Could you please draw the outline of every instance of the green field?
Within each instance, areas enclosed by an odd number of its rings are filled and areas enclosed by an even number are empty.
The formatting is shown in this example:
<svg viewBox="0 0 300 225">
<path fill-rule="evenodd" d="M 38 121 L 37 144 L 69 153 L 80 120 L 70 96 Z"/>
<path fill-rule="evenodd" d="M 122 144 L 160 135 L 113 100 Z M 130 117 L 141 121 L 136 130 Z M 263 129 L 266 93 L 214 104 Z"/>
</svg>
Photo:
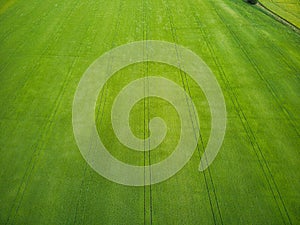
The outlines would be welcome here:
<svg viewBox="0 0 300 225">
<path fill-rule="evenodd" d="M 281 17 L 288 21 L 292 24 L 299 28 L 300 28 L 300 2 L 297 0 L 280 1 L 266 0 L 260 0 L 261 3 L 266 7 Z"/>
<path fill-rule="evenodd" d="M 140 0 L 112 1 L 100 0 L 0 0 L 0 224 L 129 224 L 188 224 L 300 224 L 300 35 L 262 12 L 255 6 L 251 6 L 242 0 Z M 166 138 L 154 151 L 136 152 L 123 145 L 114 134 L 111 122 L 111 110 L 114 99 L 125 85 L 138 78 L 153 76 L 166 77 L 185 89 L 192 98 L 197 109 L 201 126 L 199 143 L 191 159 L 179 173 L 162 183 L 139 187 L 124 186 L 107 180 L 94 171 L 84 160 L 75 141 L 72 124 L 72 106 L 75 93 L 81 77 L 94 60 L 113 48 L 127 43 L 144 40 L 162 40 L 184 46 L 194 52 L 207 63 L 221 86 L 225 99 L 227 111 L 227 129 L 223 144 L 217 157 L 206 171 L 198 172 L 199 161 L 207 144 L 211 128 L 211 117 L 207 101 L 203 93 L 189 75 L 177 68 L 157 62 L 137 63 L 118 71 L 108 82 L 99 94 L 95 113 L 97 129 L 101 140 L 114 157 L 128 163 L 142 166 L 156 163 L 168 157 L 176 146 L 180 133 L 180 121 L 175 109 L 166 101 L 155 97 L 146 98 L 135 105 L 130 114 L 130 126 L 136 136 L 143 139 L 149 136 L 148 121 L 157 115 L 166 121 L 168 128 Z M 164 90 L 171 94 L 173 90 Z"/>
</svg>

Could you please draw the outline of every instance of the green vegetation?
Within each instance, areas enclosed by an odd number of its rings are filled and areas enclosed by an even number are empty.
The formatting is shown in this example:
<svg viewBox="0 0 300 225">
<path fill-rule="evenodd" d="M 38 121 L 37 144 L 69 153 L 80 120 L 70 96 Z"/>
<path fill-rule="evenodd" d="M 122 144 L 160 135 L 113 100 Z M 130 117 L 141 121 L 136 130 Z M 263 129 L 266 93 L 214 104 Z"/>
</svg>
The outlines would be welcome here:
<svg viewBox="0 0 300 225">
<path fill-rule="evenodd" d="M 290 0 L 280 1 L 264 0 L 260 0 L 261 3 L 266 7 L 277 14 L 291 23 L 297 27 L 300 28 L 300 4 L 299 0 Z"/>
<path fill-rule="evenodd" d="M 257 0 L 249 0 L 247 1 L 251 4 L 255 4 L 259 1 Z"/>
<path fill-rule="evenodd" d="M 140 1 L 72 0 L 0 0 L 0 212 L 0 224 L 192 224 L 300 224 L 300 151 L 300 37 L 297 33 L 242 1 L 222 0 L 144 0 Z M 188 75 L 175 68 L 159 63 L 141 63 L 123 69 L 113 77 L 99 95 L 96 112 L 98 133 L 107 147 L 115 157 L 128 163 L 142 165 L 160 161 L 169 155 L 176 144 L 180 129 L 178 115 L 172 106 L 161 99 L 149 98 L 140 102 L 133 108 L 130 123 L 135 134 L 141 138 L 149 136 L 147 121 L 154 116 L 161 116 L 170 127 L 165 141 L 155 150 L 150 153 L 138 153 L 126 148 L 115 137 L 110 124 L 110 109 L 114 98 L 122 87 L 136 78 L 150 75 L 167 77 L 182 86 L 189 86 L 189 93 L 194 100 L 200 117 L 202 139 L 190 162 L 176 175 L 163 183 L 144 187 L 126 187 L 107 180 L 93 171 L 82 157 L 74 139 L 72 127 L 72 102 L 80 78 L 91 63 L 101 55 L 114 47 L 131 42 L 150 39 L 173 42 L 189 48 L 201 57 L 210 67 L 223 90 L 227 108 L 227 130 L 223 145 L 213 164 L 204 172 L 198 172 L 199 162 L 210 133 L 210 117 L 207 102 L 198 86 Z"/>
</svg>

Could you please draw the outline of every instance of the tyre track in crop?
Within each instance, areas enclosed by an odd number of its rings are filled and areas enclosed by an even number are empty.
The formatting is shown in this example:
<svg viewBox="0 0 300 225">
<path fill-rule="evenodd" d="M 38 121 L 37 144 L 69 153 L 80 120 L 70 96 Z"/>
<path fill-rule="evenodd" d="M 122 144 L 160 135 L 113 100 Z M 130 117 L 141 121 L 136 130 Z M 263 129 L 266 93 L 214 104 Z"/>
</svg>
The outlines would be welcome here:
<svg viewBox="0 0 300 225">
<path fill-rule="evenodd" d="M 103 118 L 104 113 L 104 109 L 106 105 L 107 95 L 107 83 L 103 85 L 102 92 L 99 100 L 100 104 L 97 111 L 96 116 L 96 121 L 101 121 L 99 122 L 100 126 L 102 124 L 101 122 Z M 122 12 L 124 7 L 124 2 L 120 0 L 120 4 L 118 10 L 117 18 L 114 31 L 114 34 L 110 45 L 112 50 L 115 46 L 116 48 L 116 38 L 118 34 L 120 29 L 121 15 Z M 113 57 L 111 57 L 110 61 L 107 66 L 107 73 L 105 74 L 109 74 L 110 73 L 113 61 Z M 100 128 L 99 126 L 98 129 Z"/>
<path fill-rule="evenodd" d="M 286 55 L 288 55 L 289 54 L 285 54 L 281 48 L 270 38 L 267 39 L 262 33 L 260 29 L 256 29 L 258 28 L 255 26 L 252 27 L 256 30 L 256 34 L 259 34 L 259 37 L 265 40 L 264 42 L 267 43 L 267 44 L 271 50 L 276 50 L 282 58 L 284 63 L 292 70 L 297 74 L 294 74 L 295 78 L 299 81 L 300 79 L 299 72 L 300 72 L 296 65 L 296 63 L 293 58 L 287 59 Z M 244 17 L 247 18 L 248 21 L 251 21 L 251 19 L 248 14 L 245 14 Z"/>
<path fill-rule="evenodd" d="M 279 46 L 275 43 L 274 39 L 270 38 L 271 37 L 268 38 L 264 35 L 262 29 L 257 29 L 259 28 L 255 25 L 254 25 L 250 27 L 256 30 L 255 35 L 259 37 L 265 41 L 262 41 L 268 45 L 265 46 L 268 46 L 270 51 L 276 52 L 282 57 L 283 61 L 288 67 L 290 69 L 296 73 L 296 74 L 293 74 L 295 78 L 299 80 L 300 78 L 297 74 L 300 74 L 299 73 L 299 68 L 297 65 L 297 60 L 291 57 L 288 60 L 287 57 L 289 53 L 287 49 L 285 50 Z M 233 5 L 235 6 L 237 10 L 235 10 L 236 13 L 239 17 L 239 22 L 243 21 L 244 22 L 250 24 L 249 21 L 253 21 L 253 17 L 249 14 L 250 10 L 248 13 L 241 13 L 241 11 L 245 10 L 245 8 L 238 4 Z M 226 24 L 226 22 L 230 23 L 236 19 L 233 16 L 230 20 L 222 21 L 223 24 Z M 258 18 L 256 18 L 256 21 L 259 21 L 260 19 L 265 17 L 264 13 Z M 221 5 L 219 1 L 214 4 L 220 4 L 219 6 L 222 7 L 224 3 Z M 260 8 L 256 8 L 257 11 Z M 223 19 L 227 19 L 224 16 Z M 229 4 L 228 7 L 230 7 Z M 265 23 L 265 21 L 262 22 Z M 266 26 L 266 24 L 263 25 Z"/>
<path fill-rule="evenodd" d="M 98 131 L 99 130 L 102 124 L 102 120 L 104 116 L 104 110 L 106 106 L 107 97 L 108 93 L 107 94 L 108 85 L 109 84 L 105 83 L 102 88 L 101 93 L 99 97 L 99 105 L 95 115 L 96 115 L 95 121 L 99 124 L 97 127 Z M 121 16 L 122 11 L 123 13 L 124 7 L 124 2 L 122 1 L 120 1 L 118 10 L 117 11 L 116 19 L 113 32 L 113 36 L 111 40 L 110 49 L 113 49 L 115 46 L 116 48 L 116 37 L 118 36 L 120 28 Z M 114 58 L 111 56 L 106 68 L 106 74 L 110 74 Z M 86 168 L 88 165 L 89 164 L 86 164 Z"/>
<path fill-rule="evenodd" d="M 199 29 L 204 38 L 206 45 L 207 46 L 215 64 L 219 72 L 221 78 L 230 96 L 230 99 L 232 102 L 240 120 L 241 121 L 249 139 L 250 134 L 249 133 L 249 127 L 244 113 L 243 112 L 238 100 L 237 95 L 234 90 L 231 86 L 229 81 L 219 60 L 214 56 L 216 55 L 212 44 L 208 36 L 207 32 L 203 29 L 202 28 L 203 25 L 195 10 L 197 8 L 191 1 L 190 4 L 190 8 L 193 13 L 193 15 L 195 19 L 199 26 Z M 250 140 L 250 141 L 253 147 L 252 141 Z"/>
<path fill-rule="evenodd" d="M 25 38 L 23 38 L 21 42 L 19 42 L 12 52 L 8 55 L 6 65 L 5 63 L 1 70 L 0 68 L 0 74 L 4 71 L 11 62 L 11 60 L 14 58 L 12 57 L 18 55 L 16 54 L 26 43 L 27 39 Z M 32 27 L 36 27 L 42 24 L 46 19 L 48 15 L 52 12 L 51 10 L 47 10 L 46 13 L 45 13 L 34 22 L 33 21 Z M 49 46 L 51 42 L 49 40 L 51 40 L 56 37 L 49 36 L 48 38 L 48 44 L 47 44 L 45 49 L 41 51 L 43 52 L 40 54 L 43 55 Z M 64 19 L 63 21 L 65 21 L 68 16 L 72 11 L 74 8 L 73 6 L 70 11 Z M 61 27 L 62 27 L 64 23 L 62 22 L 58 27 L 57 31 L 59 31 Z M 31 29 L 23 35 L 27 36 L 25 35 L 34 31 Z M 4 38 L 8 38 L 9 37 L 9 33 L 8 35 Z M 37 60 L 38 63 L 40 58 L 40 57 Z M 1 39 L 0 44 L 2 41 Z M 58 32 L 54 33 L 57 34 L 57 33 Z M 33 9 L 32 12 L 34 11 Z M 39 6 L 38 4 L 37 6 Z"/>
<path fill-rule="evenodd" d="M 291 28 L 291 29 L 299 34 L 300 32 L 300 28 L 298 27 L 293 19 L 288 19 L 283 16 L 280 15 L 281 13 L 280 14 L 273 10 L 269 7 L 265 6 L 265 2 L 263 3 L 260 1 L 258 1 L 256 5 L 256 7 L 260 8 L 261 11 L 267 15 L 271 17 L 284 25 L 285 25 Z M 293 17 L 298 18 L 298 15 L 291 11 L 287 11 L 287 10 L 282 8 L 282 4 L 279 4 L 279 5 L 272 1 L 269 2 L 273 3 L 273 8 L 274 6 L 282 9 L 283 11 L 283 12 L 287 13 Z M 297 4 L 292 4 L 295 5 Z M 296 7 L 298 6 L 293 6 Z"/>
<path fill-rule="evenodd" d="M 22 48 L 26 42 L 26 40 L 24 37 L 15 47 L 13 51 L 6 57 L 6 63 L 2 65 L 0 70 L 0 74 L 5 70 L 10 63 L 13 57 L 14 56 L 15 56 L 18 51 L 18 50 Z M 11 27 L 6 33 L 5 33 L 3 38 L 0 39 L 0 43 L 1 43 L 5 40 L 9 38 L 12 33 L 16 30 L 16 27 L 12 26 Z M 48 10 L 46 15 L 45 16 L 45 17 L 38 17 L 38 19 L 32 24 L 35 24 L 37 26 L 41 24 L 42 24 L 44 18 L 49 15 L 50 14 L 50 10 Z M 32 32 L 32 30 L 28 30 L 28 32 L 23 35 L 25 35 L 31 32 Z M 35 6 L 37 7 L 39 6 L 38 2 L 37 0 Z M 32 12 L 37 8 L 35 8 L 30 12 Z"/>
<path fill-rule="evenodd" d="M 278 97 L 275 90 L 270 83 L 264 76 L 260 69 L 256 60 L 249 57 L 250 54 L 242 44 L 237 34 L 231 30 L 229 26 L 223 21 L 226 21 L 224 17 L 221 15 L 223 14 L 216 11 L 219 16 L 221 21 L 227 28 L 230 32 L 235 41 L 238 45 L 253 67 L 257 73 L 259 77 L 264 83 L 272 95 L 277 104 L 280 108 L 287 120 L 299 137 L 300 137 L 300 132 L 298 127 L 293 116 L 285 106 L 284 102 Z M 265 39 L 265 43 L 267 43 L 270 49 L 276 49 L 278 53 L 282 56 L 283 60 L 285 63 L 290 69 L 295 71 L 295 76 L 298 81 L 300 80 L 300 76 L 298 76 L 300 71 L 297 69 L 295 65 L 291 65 L 288 61 L 281 49 L 271 40 L 264 38 L 264 37 L 259 29 L 258 30 L 256 26 L 253 26 L 260 38 Z M 246 15 L 249 21 L 251 21 L 249 17 Z"/>
<path fill-rule="evenodd" d="M 11 34 L 20 27 L 22 26 L 20 25 L 18 26 L 10 26 L 8 30 L 2 35 L 0 37 L 0 43 L 1 43 L 8 38 L 10 34 Z M 27 14 L 32 14 L 32 12 L 36 10 L 39 5 L 39 1 L 35 1 L 33 5 L 32 3 L 32 7 L 29 13 Z M 18 15 L 18 13 L 20 10 L 21 5 L 20 7 L 17 3 L 16 7 L 17 7 L 15 11 L 16 11 L 15 15 Z M 2 25 L 1 22 L 7 20 L 7 18 L 6 18 L 2 16 L 1 15 L 0 24 L 1 25 Z M 21 24 L 24 25 L 26 24 Z"/>
<path fill-rule="evenodd" d="M 6 224 L 13 224 L 13 222 L 18 213 L 18 211 L 22 203 L 25 192 L 32 176 L 34 170 L 38 162 L 38 160 L 42 150 L 44 149 L 49 140 L 52 129 L 54 123 L 55 117 L 60 106 L 61 106 L 62 98 L 65 92 L 67 86 L 70 82 L 72 73 L 75 66 L 78 62 L 78 58 L 75 58 L 73 62 L 70 70 L 64 81 L 62 86 L 57 97 L 56 97 L 53 109 L 50 115 L 46 120 L 46 124 L 44 124 L 41 135 L 37 138 L 37 142 L 31 147 L 35 149 L 34 150 L 30 159 L 29 164 L 22 179 L 15 199 L 11 208 L 9 216 L 7 220 Z"/>
<path fill-rule="evenodd" d="M 281 195 L 278 187 L 276 183 L 273 175 L 266 159 L 259 144 L 253 131 L 243 111 L 241 106 L 238 101 L 237 96 L 235 92 L 230 86 L 226 75 L 223 70 L 222 74 L 226 81 L 228 87 L 236 102 L 235 106 L 241 121 L 246 132 L 249 140 L 252 146 L 253 151 L 254 151 L 257 158 L 260 166 L 264 174 L 273 197 L 275 201 L 282 218 L 284 224 L 292 224 L 287 210 L 284 202 Z M 217 10 L 214 2 L 208 2 L 213 7 L 219 18 L 221 23 L 225 26 L 230 33 L 233 38 L 238 46 L 240 46 L 241 51 L 245 54 L 251 64 L 255 69 L 260 78 L 264 80 L 262 73 L 257 66 L 254 60 L 251 59 L 248 55 L 248 53 L 243 46 L 238 37 L 230 28 L 224 21 L 226 20 L 221 13 Z M 278 104 L 278 100 L 276 95 L 273 96 L 276 98 Z M 273 94 L 275 94 L 272 89 L 271 90 Z M 268 84 L 267 80 L 265 84 Z"/>
<path fill-rule="evenodd" d="M 230 33 L 231 35 L 234 39 L 237 45 L 239 46 L 243 53 L 247 58 L 250 63 L 255 70 L 260 79 L 262 80 L 269 91 L 272 95 L 276 103 L 283 113 L 283 114 L 288 122 L 300 138 L 300 132 L 298 127 L 294 120 L 296 120 L 293 116 L 285 106 L 284 102 L 282 102 L 276 93 L 276 91 L 272 86 L 268 80 L 264 77 L 263 73 L 259 67 L 257 61 L 254 57 L 253 60 L 250 56 L 250 54 L 247 49 L 243 46 L 237 34 L 233 31 L 230 28 L 226 22 L 225 23 L 226 19 L 217 9 L 215 9 L 220 19 L 220 20 Z M 295 76 L 298 81 L 300 80 L 300 76 L 297 76 L 297 72 L 299 74 L 300 71 L 294 66 L 296 65 L 290 65 L 287 60 L 282 51 L 272 40 L 267 40 L 261 35 L 261 31 L 255 26 L 253 26 L 256 31 L 257 34 L 260 34 L 260 38 L 265 39 L 265 43 L 267 43 L 270 49 L 276 49 L 279 53 L 282 56 L 283 60 L 288 67 L 296 72 Z M 249 17 L 247 17 L 249 21 L 251 21 Z"/>
<path fill-rule="evenodd" d="M 261 30 L 256 27 L 258 26 L 252 26 L 256 31 L 256 35 L 258 34 L 259 37 L 264 40 L 264 44 L 265 43 L 268 45 L 270 50 L 276 50 L 278 53 L 282 58 L 284 63 L 292 70 L 297 74 L 298 73 L 299 75 L 299 69 L 297 69 L 296 63 L 293 58 L 291 58 L 288 60 L 286 56 L 284 56 L 289 54 L 284 54 L 282 49 L 270 38 L 267 38 L 263 35 Z M 250 21 L 254 18 L 250 18 L 249 14 L 245 13 L 246 14 L 241 15 L 240 11 L 237 11 L 242 21 L 243 19 L 245 22 Z M 295 76 L 296 79 L 300 80 L 300 77 L 296 75 Z"/>
<path fill-rule="evenodd" d="M 84 171 L 81 184 L 80 186 L 79 197 L 76 206 L 76 210 L 74 218 L 73 224 L 84 224 L 86 214 L 85 213 L 86 203 L 85 205 L 86 198 L 84 198 L 83 193 L 83 191 L 87 181 L 87 171 L 89 167 L 90 166 L 86 163 L 84 166 Z M 97 13 L 94 17 L 94 19 L 93 26 L 90 26 L 89 29 L 95 27 L 96 27 L 97 21 L 102 19 L 107 11 L 102 11 L 103 14 L 97 15 Z M 94 43 L 96 39 L 97 35 L 96 31 L 98 30 L 94 29 L 94 35 L 92 44 L 93 43 Z M 82 212 L 81 215 L 82 215 L 81 218 L 78 218 L 78 212 L 80 208 Z M 99 3 L 96 5 L 104 7 L 103 6 L 104 4 L 103 5 Z M 96 113 L 96 118 L 98 118 L 99 113 L 99 109 L 97 115 Z M 96 12 L 100 9 L 96 9 L 95 12 Z M 106 41 L 103 42 L 106 43 Z"/>
<path fill-rule="evenodd" d="M 26 25 L 26 23 L 22 24 L 20 24 L 16 25 L 16 24 L 13 26 L 9 26 L 9 27 L 6 32 L 3 33 L 0 37 L 0 42 L 1 44 L 4 40 L 8 39 L 8 35 L 12 33 L 18 29 L 19 28 Z M 35 0 L 31 5 L 30 11 L 27 14 L 33 15 L 32 11 L 33 12 L 40 6 L 39 3 L 41 3 L 37 0 Z M 11 21 L 12 21 L 11 15 L 4 15 L 0 16 L 0 25 L 4 27 L 4 25 L 3 23 L 8 20 Z M 14 14 L 17 15 L 18 15 L 21 10 L 25 6 L 21 5 L 21 2 L 17 2 L 19 3 L 15 5 Z M 38 17 L 37 20 L 38 21 L 42 18 Z M 28 4 L 27 2 L 26 4 Z M 10 25 L 12 25 L 11 23 Z M 49 10 L 48 11 L 49 13 Z"/>
<path fill-rule="evenodd" d="M 85 218 L 85 209 L 86 207 L 84 195 L 84 190 L 86 186 L 89 165 L 86 162 L 84 165 L 84 170 L 79 189 L 79 192 L 77 201 L 75 209 L 74 217 L 71 223 L 72 224 L 84 224 Z M 98 8 L 93 5 L 91 6 L 91 10 L 89 11 L 93 11 L 95 13 L 93 16 L 93 23 L 89 23 L 89 25 L 86 32 L 84 33 L 89 33 L 95 28 L 98 21 L 98 20 L 102 20 L 101 19 L 106 12 L 107 11 L 102 11 L 102 14 L 97 15 L 97 12 L 100 11 L 100 6 L 104 6 L 104 2 L 98 2 L 96 1 Z M 78 56 L 79 57 L 83 55 L 79 53 L 81 52 L 84 45 L 82 44 L 81 45 L 78 51 Z M 81 213 L 81 218 L 79 218 L 79 210 Z M 94 41 L 96 38 L 96 34 L 94 34 Z M 85 43 L 84 41 L 79 42 L 81 43 Z M 97 112 L 96 116 L 100 115 Z M 87 36 L 83 39 L 85 39 L 89 36 Z M 97 30 L 95 29 L 94 29 L 95 32 Z"/>
<path fill-rule="evenodd" d="M 35 71 L 39 68 L 41 59 L 47 55 L 47 51 L 54 45 L 55 45 L 63 33 L 62 31 L 65 27 L 67 25 L 67 21 L 69 20 L 71 16 L 74 12 L 79 6 L 78 6 L 80 2 L 81 1 L 77 0 L 75 5 L 70 10 L 68 14 L 64 18 L 64 19 L 56 31 L 52 38 L 53 38 L 54 42 L 49 42 L 40 55 L 39 54 L 37 59 L 35 63 L 25 72 L 26 75 L 23 81 L 20 85 L 19 88 L 16 84 L 15 87 L 14 95 L 10 95 L 10 98 L 13 103 L 11 107 L 7 107 L 7 112 L 13 112 L 13 106 L 17 103 L 17 99 L 18 97 L 28 84 L 30 80 L 30 79 L 34 74 L 35 76 Z"/>
<path fill-rule="evenodd" d="M 147 142 L 144 141 L 144 225 L 148 224 L 153 225 L 153 195 L 151 182 L 152 178 L 151 161 L 151 153 L 150 148 L 151 150 L 150 140 Z M 146 140 L 149 135 L 150 110 L 150 99 L 145 96 L 149 96 L 149 83 L 148 79 L 149 75 L 149 67 L 148 56 L 145 52 L 145 49 L 143 49 L 143 58 L 147 60 L 143 65 L 143 74 L 146 79 L 144 79 L 144 94 L 145 98 L 143 99 L 144 107 L 144 140 Z M 142 2 L 143 22 L 142 20 L 143 25 L 142 29 L 143 35 L 143 41 L 146 42 L 146 49 L 148 48 L 147 41 L 150 38 L 148 37 L 149 31 L 149 15 L 148 11 L 149 7 L 149 3 L 147 0 L 143 0 Z M 150 184 L 146 187 L 146 179 L 147 173 L 149 173 L 150 179 Z M 149 188 L 149 206 L 147 204 L 147 198 L 148 200 L 147 191 Z M 148 158 L 149 171 L 146 170 L 146 162 Z M 149 222 L 147 216 L 147 212 L 148 206 L 149 208 Z"/>
<path fill-rule="evenodd" d="M 14 219 L 16 218 L 19 209 L 22 203 L 24 195 L 28 186 L 30 180 L 39 158 L 41 152 L 45 147 L 49 139 L 50 134 L 54 123 L 54 119 L 61 104 L 63 96 L 67 86 L 70 82 L 72 73 L 74 68 L 78 61 L 78 56 L 73 61 L 72 65 L 69 72 L 66 77 L 55 100 L 53 109 L 48 117 L 45 121 L 47 122 L 43 126 L 42 131 L 36 142 L 32 147 L 34 150 L 30 159 L 27 167 L 20 183 L 15 199 L 14 199 L 11 207 L 10 212 L 5 224 L 14 224 Z M 65 18 L 69 19 L 72 13 L 71 13 Z M 79 0 L 76 2 L 77 4 L 81 1 Z M 75 11 L 73 9 L 71 12 Z"/>
<path fill-rule="evenodd" d="M 223 224 L 223 221 L 221 211 L 219 205 L 217 196 L 215 191 L 215 187 L 210 169 L 208 167 L 207 171 L 203 172 L 204 179 L 210 205 L 213 218 L 214 224 Z M 203 140 L 202 135 L 200 129 L 195 121 L 196 121 L 196 115 L 197 115 L 194 108 L 191 104 L 188 99 L 186 99 L 188 106 L 189 110 L 190 118 L 192 122 L 195 135 L 195 138 L 198 131 L 200 139 L 202 150 L 202 151 L 205 149 Z M 176 27 L 175 27 L 173 18 L 169 5 L 167 1 L 163 0 L 163 3 L 167 12 L 167 14 L 169 18 L 173 40 L 176 47 L 178 44 L 178 39 L 176 31 Z M 190 90 L 190 86 L 188 82 L 186 74 L 183 73 L 181 69 L 180 72 L 181 79 L 183 87 L 186 93 L 187 93 L 192 97 L 191 91 Z M 181 57 L 179 52 L 177 50 L 177 46 L 176 49 L 179 67 L 180 68 L 182 68 L 180 61 Z M 197 149 L 199 156 L 200 159 L 201 157 L 201 151 L 198 143 L 197 148 Z M 208 178 L 206 174 L 206 172 L 208 174 Z M 212 191 L 211 193 L 210 189 L 211 187 Z M 216 208 L 213 207 L 215 206 Z"/>
</svg>

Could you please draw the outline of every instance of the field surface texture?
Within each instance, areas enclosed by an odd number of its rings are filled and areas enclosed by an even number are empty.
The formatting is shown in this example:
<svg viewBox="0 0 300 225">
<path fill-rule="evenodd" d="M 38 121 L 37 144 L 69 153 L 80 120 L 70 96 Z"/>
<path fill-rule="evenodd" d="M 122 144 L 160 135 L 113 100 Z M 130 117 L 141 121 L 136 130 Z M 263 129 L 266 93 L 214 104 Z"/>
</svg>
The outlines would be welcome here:
<svg viewBox="0 0 300 225">
<path fill-rule="evenodd" d="M 280 1 L 282 0 L 277 1 L 269 0 L 260 0 L 261 3 L 266 7 L 281 17 L 288 21 L 292 24 L 299 28 L 300 28 L 300 1 L 298 0 L 288 0 Z"/>
<path fill-rule="evenodd" d="M 171 224 L 300 224 L 300 36 L 290 28 L 269 17 L 256 7 L 239 0 L 129 0 L 123 1 L 109 0 L 0 0 L 0 224 L 102 224 Z M 126 146 L 117 138 L 112 125 L 111 111 L 115 99 L 124 86 L 137 79 L 150 76 L 167 78 L 183 88 L 193 101 L 201 124 L 198 145 L 188 163 L 175 175 L 161 183 L 137 187 L 120 185 L 101 176 L 90 167 L 81 154 L 73 134 L 72 111 L 74 96 L 81 78 L 89 66 L 98 58 L 115 47 L 136 41 L 159 40 L 183 46 L 197 54 L 208 65 L 222 89 L 226 104 L 227 120 L 225 137 L 217 157 L 204 172 L 198 170 L 200 159 L 208 143 L 211 127 L 210 107 L 202 90 L 193 79 L 179 68 L 158 62 L 140 62 L 126 67 L 116 72 L 101 90 L 95 105 L 95 122 L 98 134 L 110 154 L 120 161 L 137 166 L 145 166 L 157 163 L 169 157 L 178 143 L 181 129 L 179 114 L 169 101 L 156 97 L 146 97 L 137 102 L 130 112 L 129 122 L 131 130 L 137 138 L 144 139 L 150 136 L 149 121 L 155 117 L 163 118 L 167 127 L 167 134 L 161 143 L 152 151 L 135 151 Z M 299 4 L 299 0 L 295 0 L 289 4 L 284 1 L 282 8 L 299 20 Z M 174 93 L 172 89 L 160 87 L 169 97 Z M 142 148 L 146 150 L 151 148 L 150 144 L 145 142 Z M 144 82 L 145 97 L 150 86 Z M 180 63 L 180 55 L 174 55 Z"/>
</svg>

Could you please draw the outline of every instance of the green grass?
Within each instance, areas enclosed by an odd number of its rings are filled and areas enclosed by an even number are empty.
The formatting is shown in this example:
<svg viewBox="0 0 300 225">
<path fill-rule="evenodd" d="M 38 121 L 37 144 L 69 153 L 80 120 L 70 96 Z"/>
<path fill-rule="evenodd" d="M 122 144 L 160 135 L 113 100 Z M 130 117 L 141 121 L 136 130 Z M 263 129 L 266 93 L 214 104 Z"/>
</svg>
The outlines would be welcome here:
<svg viewBox="0 0 300 225">
<path fill-rule="evenodd" d="M 274 1 L 272 1 L 274 0 L 260 0 L 261 3 L 268 8 L 297 27 L 300 28 L 300 2 L 297 0 Z"/>
<path fill-rule="evenodd" d="M 241 1 L 223 0 L 190 0 L 120 1 L 44 0 L 10 1 L 0 0 L 0 194 L 0 224 L 184 224 L 300 224 L 300 164 L 299 160 L 300 128 L 300 36 L 289 28 L 267 16 L 254 7 Z M 136 78 L 151 75 L 167 77 L 182 86 L 189 86 L 191 95 L 197 107 L 201 123 L 201 134 L 203 138 L 189 163 L 176 175 L 163 183 L 144 187 L 127 187 L 110 182 L 93 171 L 82 157 L 74 139 L 72 127 L 72 103 L 77 86 L 84 72 L 94 60 L 114 47 L 131 42 L 149 39 L 174 42 L 192 50 L 206 62 L 216 77 L 224 93 L 227 109 L 227 130 L 223 145 L 213 164 L 204 172 L 198 172 L 199 159 L 208 140 L 210 129 L 210 117 L 206 100 L 194 81 L 187 75 L 172 67 L 156 63 L 138 64 L 122 69 L 109 81 L 102 98 L 100 93 L 97 104 L 97 126 L 99 134 L 113 155 L 123 161 L 139 165 L 160 161 L 169 155 L 176 144 L 180 130 L 177 112 L 166 102 L 152 97 L 140 102 L 133 108 L 130 120 L 133 132 L 140 138 L 148 135 L 147 120 L 158 115 L 165 119 L 169 127 L 166 139 L 153 153 L 140 154 L 126 148 L 114 136 L 110 121 L 110 109 L 114 97 L 123 86 Z M 180 76 L 188 76 L 184 84 Z"/>
</svg>

